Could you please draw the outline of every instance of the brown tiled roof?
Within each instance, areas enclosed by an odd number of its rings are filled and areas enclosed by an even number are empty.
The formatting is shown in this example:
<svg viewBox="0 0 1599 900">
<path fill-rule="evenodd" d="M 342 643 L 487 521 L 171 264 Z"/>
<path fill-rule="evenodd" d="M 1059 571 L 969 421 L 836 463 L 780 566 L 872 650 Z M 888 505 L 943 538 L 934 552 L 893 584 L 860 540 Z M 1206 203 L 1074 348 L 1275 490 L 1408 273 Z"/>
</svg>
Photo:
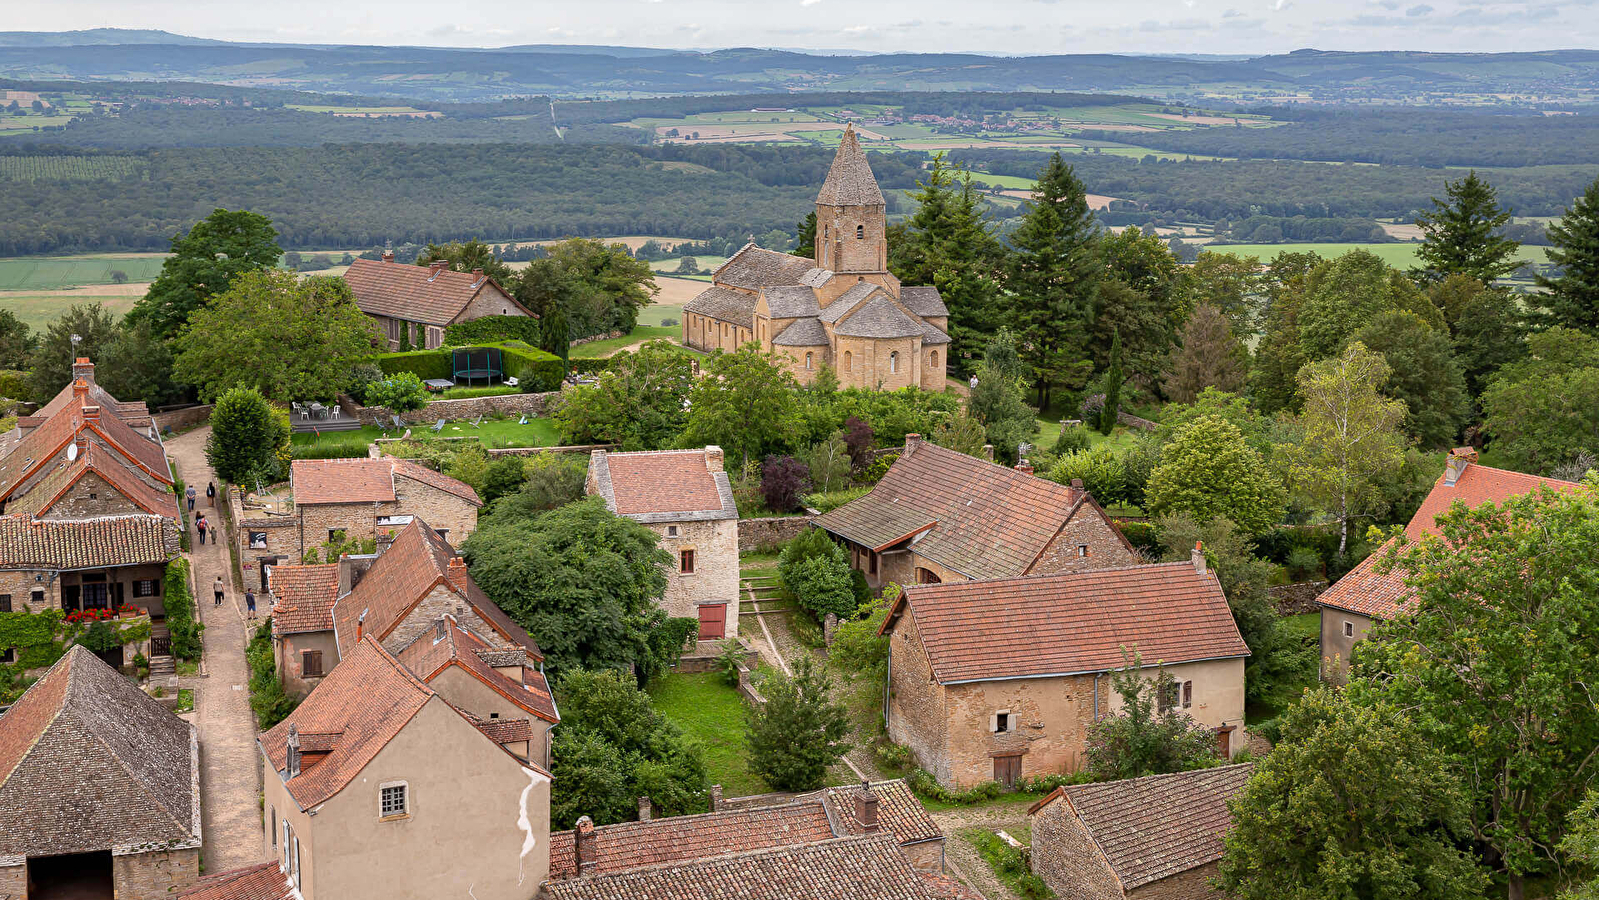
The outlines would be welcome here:
<svg viewBox="0 0 1599 900">
<path fill-rule="evenodd" d="M 129 845 L 161 842 L 175 848 L 200 846 L 199 754 L 192 726 L 165 709 L 82 645 L 76 645 L 0 719 L 0 823 L 0 856 L 27 856 L 99 851 Z"/>
<path fill-rule="evenodd" d="M 559 718 L 547 680 L 534 666 L 535 660 L 530 658 L 525 650 L 500 651 L 498 655 L 513 656 L 506 664 L 520 664 L 523 678 L 519 680 L 497 671 L 490 659 L 497 654 L 488 643 L 468 629 L 462 628 L 451 615 L 440 620 L 445 623 L 444 637 L 440 640 L 435 629 L 421 634 L 397 654 L 400 661 L 425 682 L 432 683 L 446 667 L 457 666 L 511 702 L 533 715 L 548 722 L 558 722 Z"/>
<path fill-rule="evenodd" d="M 947 317 L 949 313 L 937 288 L 932 286 L 903 286 L 901 290 L 900 301 L 917 316 L 928 317 Z"/>
<path fill-rule="evenodd" d="M 87 402 L 109 411 L 131 426 L 141 429 L 149 427 L 151 417 L 147 404 L 142 401 L 120 401 L 94 381 L 89 381 Z M 36 411 L 34 417 L 42 420 L 50 417 L 72 405 L 74 396 L 73 385 L 70 381 L 45 406 Z"/>
<path fill-rule="evenodd" d="M 499 302 L 516 312 L 532 315 L 491 278 L 447 270 L 434 272 L 431 267 L 362 259 L 357 259 L 344 275 L 358 306 L 369 315 L 382 316 L 439 326 L 449 325 L 459 317 L 476 296 L 485 291 L 502 295 Z"/>
<path fill-rule="evenodd" d="M 852 125 L 847 125 L 840 144 L 825 181 L 817 197 L 817 203 L 827 205 L 859 206 L 884 205 L 885 201 Z"/>
<path fill-rule="evenodd" d="M 74 461 L 59 464 L 56 469 L 28 489 L 26 493 L 6 505 L 6 513 L 39 515 L 49 510 L 74 485 L 89 472 L 95 473 L 122 496 L 148 513 L 176 518 L 179 513 L 176 494 L 152 485 L 120 460 L 113 451 L 108 451 L 97 441 L 89 441 Z"/>
<path fill-rule="evenodd" d="M 319 565 L 279 565 L 271 567 L 269 586 L 274 599 L 271 613 L 274 635 L 327 631 L 333 629 L 332 608 L 338 595 L 339 579 L 339 564 Z"/>
<path fill-rule="evenodd" d="M 296 506 L 394 501 L 393 465 L 386 459 L 355 458 L 351 459 L 295 459 L 291 466 L 291 486 Z"/>
<path fill-rule="evenodd" d="M 835 333 L 844 336 L 884 339 L 909 337 L 923 334 L 923 323 L 906 314 L 887 295 L 873 297 L 860 308 L 852 312 L 835 326 Z"/>
<path fill-rule="evenodd" d="M 499 744 L 527 742 L 532 740 L 533 732 L 531 721 L 527 719 L 497 719 L 483 720 L 468 716 L 471 721 L 489 738 Z"/>
<path fill-rule="evenodd" d="M 1320 606 L 1346 610 L 1373 618 L 1386 619 L 1406 610 L 1415 594 L 1406 583 L 1406 574 L 1396 568 L 1380 571 L 1380 562 L 1396 549 L 1396 541 L 1387 541 L 1316 598 L 1316 603 Z"/>
<path fill-rule="evenodd" d="M 172 485 L 172 477 L 162 446 L 136 431 L 119 419 L 102 411 L 95 419 L 84 417 L 84 406 L 69 405 L 23 437 L 0 462 L 0 498 L 11 497 L 20 484 L 66 450 L 67 446 L 86 432 L 94 434 L 111 448 L 122 465 L 137 466 L 160 483 Z"/>
<path fill-rule="evenodd" d="M 684 305 L 684 312 L 697 314 L 744 328 L 751 328 L 753 324 L 754 307 L 757 300 L 752 296 L 718 286 L 714 286 L 707 289 Z"/>
<path fill-rule="evenodd" d="M 747 244 L 713 272 L 713 283 L 755 291 L 769 286 L 798 284 L 815 265 L 814 260 Z M 755 297 L 747 297 L 752 309 Z"/>
<path fill-rule="evenodd" d="M 908 606 L 938 683 L 1112 671 L 1124 666 L 1123 648 L 1137 651 L 1146 666 L 1248 656 L 1248 652 L 1214 573 L 1199 574 L 1190 562 L 1169 563 L 1060 573 L 1001 580 L 907 586 L 882 627 L 887 633 Z"/>
<path fill-rule="evenodd" d="M 983 896 L 952 875 L 925 873 L 920 873 L 930 900 L 984 900 Z"/>
<path fill-rule="evenodd" d="M 125 515 L 83 519 L 36 519 L 26 516 L 0 516 L 0 569 L 36 569 L 67 570 L 164 563 L 179 555 L 179 537 L 173 518 L 154 515 Z"/>
<path fill-rule="evenodd" d="M 596 872 L 605 874 L 769 848 L 826 841 L 836 837 L 823 804 L 819 800 L 779 806 L 732 810 L 595 827 Z M 550 880 L 577 878 L 574 831 L 565 831 L 551 834 Z"/>
<path fill-rule="evenodd" d="M 872 783 L 871 790 L 878 799 L 878 823 L 903 845 L 942 838 L 943 834 L 902 779 Z M 825 795 L 846 831 L 851 834 L 867 834 L 856 815 L 856 800 L 862 789 L 858 786 L 825 788 Z"/>
<path fill-rule="evenodd" d="M 1031 809 L 1035 812 L 1051 801 L 1064 797 L 1094 840 L 1126 891 L 1217 861 L 1222 857 L 1224 836 L 1232 825 L 1227 803 L 1242 791 L 1254 768 L 1250 763 L 1110 782 L 1063 787 Z"/>
<path fill-rule="evenodd" d="M 692 518 L 737 518 L 737 513 L 726 472 L 709 470 L 705 450 L 690 450 L 629 452 L 620 453 L 597 451 L 591 455 L 591 465 L 595 466 L 599 493 L 606 501 L 609 508 L 618 515 L 669 520 L 674 515 L 698 514 Z"/>
<path fill-rule="evenodd" d="M 929 883 L 912 870 L 890 836 L 844 838 L 744 853 L 592 877 L 551 882 L 545 887 L 550 900 L 705 900 L 728 897 L 740 900 L 930 900 Z"/>
<path fill-rule="evenodd" d="M 476 506 L 481 507 L 483 502 L 473 487 L 460 480 L 433 470 L 406 459 L 395 457 L 385 457 L 386 461 L 390 462 L 395 476 L 414 480 L 466 500 Z"/>
<path fill-rule="evenodd" d="M 914 552 L 971 578 L 996 578 L 1025 574 L 1073 515 L 1104 515 L 1071 488 L 922 441 L 909 454 L 902 454 L 870 493 L 819 517 L 816 525 L 854 542 L 877 550 L 896 544 L 922 529 L 928 530 L 913 543 Z"/>
<path fill-rule="evenodd" d="M 296 891 L 275 860 L 207 876 L 175 896 L 177 900 L 290 900 L 296 896 Z"/>
</svg>

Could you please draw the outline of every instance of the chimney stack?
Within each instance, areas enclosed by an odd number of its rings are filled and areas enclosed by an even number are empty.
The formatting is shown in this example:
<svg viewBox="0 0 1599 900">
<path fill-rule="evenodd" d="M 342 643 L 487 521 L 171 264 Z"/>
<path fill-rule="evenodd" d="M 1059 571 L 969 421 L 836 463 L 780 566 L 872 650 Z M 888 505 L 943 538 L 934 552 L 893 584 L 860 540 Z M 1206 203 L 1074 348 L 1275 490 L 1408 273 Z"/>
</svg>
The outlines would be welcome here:
<svg viewBox="0 0 1599 900">
<path fill-rule="evenodd" d="M 704 448 L 707 469 L 713 474 L 724 471 L 724 461 L 725 457 L 723 449 L 717 445 L 709 445 Z"/>
<path fill-rule="evenodd" d="M 592 873 L 597 861 L 597 840 L 592 819 L 585 814 L 576 822 L 575 831 L 574 851 L 577 874 L 581 877 Z"/>
<path fill-rule="evenodd" d="M 876 832 L 879 828 L 878 810 L 879 800 L 873 792 L 869 781 L 862 781 L 860 792 L 855 797 L 855 817 L 867 833 Z"/>
<path fill-rule="evenodd" d="M 922 436 L 917 433 L 908 433 L 905 437 L 905 441 L 903 455 L 910 456 L 914 451 L 922 442 Z"/>
<path fill-rule="evenodd" d="M 72 385 L 73 395 L 79 406 L 83 405 L 87 398 L 89 390 L 89 384 L 87 380 L 80 376 L 74 378 Z"/>
<path fill-rule="evenodd" d="M 482 282 L 484 275 L 484 270 L 480 267 L 472 269 L 472 275 L 475 283 Z"/>
<path fill-rule="evenodd" d="M 395 261 L 395 259 L 392 245 L 392 241 L 386 241 L 384 249 L 382 253 L 382 261 L 391 263 Z"/>
<path fill-rule="evenodd" d="M 85 357 L 75 358 L 72 369 L 72 375 L 75 381 L 80 378 L 90 385 L 95 384 L 95 367 L 89 358 Z"/>
<path fill-rule="evenodd" d="M 1034 475 L 1034 468 L 1027 459 L 1024 458 L 1019 461 L 1015 468 L 1018 471 L 1028 475 Z"/>
<path fill-rule="evenodd" d="M 337 596 L 341 597 L 349 593 L 353 587 L 353 565 L 348 554 L 341 554 L 338 564 Z"/>
<path fill-rule="evenodd" d="M 1197 573 L 1202 576 L 1206 575 L 1208 570 L 1206 558 L 1203 549 L 1202 541 L 1197 543 L 1194 549 L 1191 553 L 1191 560 Z"/>
<path fill-rule="evenodd" d="M 1444 477 L 1444 486 L 1454 486 L 1469 466 L 1477 461 L 1477 451 L 1470 447 L 1461 447 L 1450 451 L 1446 464 L 1446 471 Z"/>
<path fill-rule="evenodd" d="M 100 417 L 100 407 L 97 405 L 86 405 L 81 408 L 82 417 L 86 421 L 98 421 Z"/>
<path fill-rule="evenodd" d="M 448 566 L 448 579 L 457 590 L 463 594 L 468 592 L 470 583 L 467 566 L 461 557 L 457 556 L 450 559 Z"/>
<path fill-rule="evenodd" d="M 723 803 L 722 795 L 723 791 L 721 784 L 713 784 L 710 788 L 710 798 L 711 812 L 715 812 L 720 811 Z"/>
<path fill-rule="evenodd" d="M 364 608 L 358 619 L 357 624 L 356 640 L 358 644 L 364 638 L 364 621 L 368 612 Z"/>
<path fill-rule="evenodd" d="M 638 820 L 641 822 L 647 822 L 651 820 L 652 810 L 651 799 L 647 796 L 641 796 L 638 798 Z"/>
<path fill-rule="evenodd" d="M 446 619 L 442 617 L 436 622 L 435 643 L 444 640 L 448 635 L 448 629 Z"/>
<path fill-rule="evenodd" d="M 296 777 L 300 774 L 300 741 L 296 723 L 291 722 L 288 731 L 286 747 L 286 772 L 289 779 Z"/>
<path fill-rule="evenodd" d="M 435 260 L 430 265 L 430 269 L 435 276 L 440 272 L 446 269 L 449 264 L 447 260 Z"/>
<path fill-rule="evenodd" d="M 990 462 L 994 462 L 994 445 L 990 444 L 985 444 L 982 448 L 983 457 Z"/>
</svg>

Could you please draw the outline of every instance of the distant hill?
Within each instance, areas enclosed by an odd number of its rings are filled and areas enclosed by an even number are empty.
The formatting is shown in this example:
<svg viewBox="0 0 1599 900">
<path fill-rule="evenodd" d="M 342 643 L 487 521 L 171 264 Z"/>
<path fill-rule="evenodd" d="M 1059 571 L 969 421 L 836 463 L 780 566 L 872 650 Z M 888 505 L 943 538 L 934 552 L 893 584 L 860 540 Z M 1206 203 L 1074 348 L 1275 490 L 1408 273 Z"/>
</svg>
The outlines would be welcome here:
<svg viewBox="0 0 1599 900">
<path fill-rule="evenodd" d="M 179 35 L 160 30 L 140 29 L 98 28 L 84 30 L 61 32 L 0 32 L 0 47 L 48 47 L 126 45 L 219 45 L 228 42 Z"/>
</svg>

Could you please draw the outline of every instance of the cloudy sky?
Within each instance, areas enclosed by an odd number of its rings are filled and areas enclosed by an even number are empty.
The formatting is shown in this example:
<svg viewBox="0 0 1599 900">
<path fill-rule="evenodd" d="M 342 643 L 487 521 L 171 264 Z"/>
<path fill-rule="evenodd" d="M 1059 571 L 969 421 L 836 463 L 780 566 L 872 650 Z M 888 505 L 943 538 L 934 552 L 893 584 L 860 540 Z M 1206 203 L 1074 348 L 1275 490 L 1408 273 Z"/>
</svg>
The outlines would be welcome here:
<svg viewBox="0 0 1599 900">
<path fill-rule="evenodd" d="M 1599 0 L 1526 0 L 1476 3 L 1465 0 L 1016 0 L 585 0 L 579 3 L 518 0 L 460 0 L 445 4 L 408 0 L 277 0 L 267 5 L 186 0 L 54 0 L 10 3 L 1 29 L 56 30 L 105 26 L 151 28 L 226 40 L 482 47 L 530 43 L 573 43 L 685 48 L 750 46 L 886 52 L 967 51 L 1024 54 L 1106 52 L 1264 54 L 1309 47 L 1339 50 L 1392 49 L 1485 51 L 1599 47 Z"/>
</svg>

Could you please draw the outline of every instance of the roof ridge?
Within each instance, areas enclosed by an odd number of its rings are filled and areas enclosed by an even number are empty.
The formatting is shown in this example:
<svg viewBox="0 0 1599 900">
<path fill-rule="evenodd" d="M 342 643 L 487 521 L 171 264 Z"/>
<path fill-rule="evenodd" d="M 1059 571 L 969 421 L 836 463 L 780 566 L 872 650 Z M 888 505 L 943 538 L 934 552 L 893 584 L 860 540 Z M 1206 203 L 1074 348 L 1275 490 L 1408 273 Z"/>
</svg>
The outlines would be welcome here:
<svg viewBox="0 0 1599 900">
<path fill-rule="evenodd" d="M 148 801 L 158 808 L 182 833 L 193 834 L 192 825 L 185 825 L 173 811 L 169 809 L 161 796 L 162 792 L 134 771 L 104 740 L 97 729 L 87 728 L 82 730 L 89 732 L 95 742 L 103 748 L 105 757 L 111 759 L 130 781 L 136 782 L 142 787 Z M 193 723 L 187 723 L 193 740 L 195 733 Z M 197 802 L 199 798 L 191 797 L 191 802 Z"/>
<path fill-rule="evenodd" d="M 1116 572 L 1137 571 L 1146 571 L 1158 568 L 1190 567 L 1194 564 L 1186 559 L 1148 563 L 1140 563 L 1084 569 L 1075 569 L 1056 572 L 1017 575 L 980 579 L 969 579 L 965 581 L 907 585 L 904 591 L 951 590 L 982 584 L 991 584 L 997 582 L 1033 582 L 1074 577 L 1084 577 Z"/>
<path fill-rule="evenodd" d="M 1554 482 L 1560 484 L 1582 485 L 1580 482 L 1546 476 L 1532 474 L 1504 468 L 1489 466 L 1478 463 L 1471 463 L 1466 470 L 1467 474 L 1472 469 L 1483 469 L 1493 472 L 1518 476 L 1527 478 L 1542 482 Z M 1438 478 L 1442 479 L 1446 473 L 1441 473 Z"/>
<path fill-rule="evenodd" d="M 63 664 L 67 665 L 66 676 L 69 683 L 63 688 L 61 702 L 57 705 L 51 715 L 38 730 L 26 750 L 18 756 L 10 771 L 0 777 L 0 789 L 4 788 L 11 778 L 31 756 L 38 746 L 39 742 L 60 717 L 66 706 L 74 681 L 73 666 L 68 662 L 74 649 L 83 645 L 75 644 L 40 678 L 33 685 L 29 686 L 28 691 L 42 683 Z M 22 702 L 20 697 L 17 702 Z"/>
</svg>

